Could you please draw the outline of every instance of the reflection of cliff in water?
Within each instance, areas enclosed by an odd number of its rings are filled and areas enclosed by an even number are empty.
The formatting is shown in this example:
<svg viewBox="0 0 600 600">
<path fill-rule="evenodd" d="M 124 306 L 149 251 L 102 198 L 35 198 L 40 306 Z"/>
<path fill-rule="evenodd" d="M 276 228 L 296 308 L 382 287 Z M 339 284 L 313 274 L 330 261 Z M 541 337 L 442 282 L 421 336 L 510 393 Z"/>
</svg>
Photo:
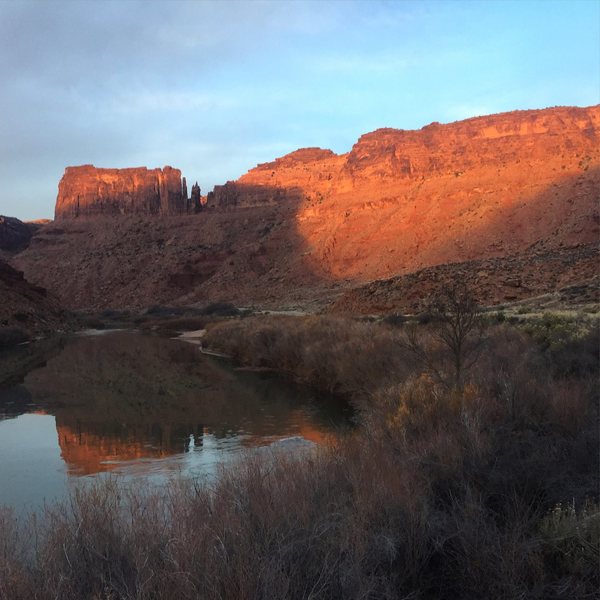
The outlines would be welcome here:
<svg viewBox="0 0 600 600">
<path fill-rule="evenodd" d="M 164 458 L 172 455 L 189 451 L 193 443 L 194 448 L 201 446 L 205 428 L 201 425 L 195 427 L 187 423 L 140 425 L 125 423 L 83 423 L 78 420 L 74 423 L 67 424 L 70 419 L 57 416 L 56 426 L 61 453 L 71 472 L 79 474 L 89 474 L 113 470 L 119 462 Z"/>
<path fill-rule="evenodd" d="M 197 347 L 172 340 L 126 332 L 97 337 L 81 337 L 70 341 L 58 355 L 50 358 L 44 366 L 25 375 L 23 384 L 12 389 L 10 393 L 23 395 L 30 412 L 35 408 L 42 408 L 55 416 L 61 454 L 72 473 L 89 474 L 113 469 L 119 461 L 163 458 L 192 450 L 201 451 L 206 434 L 220 440 L 238 436 L 240 445 L 249 446 L 260 445 L 286 436 L 299 435 L 320 443 L 339 424 L 347 421 L 347 408 L 329 401 L 320 405 L 310 391 L 269 376 L 233 370 L 228 364 L 208 358 L 199 353 Z"/>
<path fill-rule="evenodd" d="M 26 376 L 30 371 L 44 367 L 49 358 L 60 353 L 65 344 L 65 338 L 56 337 L 31 343 L 22 344 L 14 348 L 0 350 L 0 404 L 4 403 L 15 385 L 23 382 Z"/>
</svg>

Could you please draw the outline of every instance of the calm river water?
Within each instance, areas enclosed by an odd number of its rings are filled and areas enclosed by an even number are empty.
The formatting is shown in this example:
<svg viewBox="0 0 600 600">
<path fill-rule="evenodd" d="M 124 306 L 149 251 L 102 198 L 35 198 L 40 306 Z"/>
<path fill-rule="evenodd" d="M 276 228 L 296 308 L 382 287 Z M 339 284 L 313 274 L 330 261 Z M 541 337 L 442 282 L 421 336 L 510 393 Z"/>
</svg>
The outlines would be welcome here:
<svg viewBox="0 0 600 600">
<path fill-rule="evenodd" d="M 111 473 L 129 481 L 139 478 L 161 481 L 176 473 L 200 477 L 214 472 L 216 465 L 248 451 L 275 444 L 294 453 L 310 443 L 320 443 L 349 426 L 350 412 L 346 406 L 329 398 L 323 401 L 314 392 L 271 375 L 234 370 L 228 362 L 202 355 L 197 347 L 186 343 L 133 332 L 113 332 L 105 335 L 67 338 L 25 346 L 0 356 L 0 503 L 25 511 L 41 507 L 44 502 L 63 497 L 72 483 L 95 479 Z"/>
</svg>

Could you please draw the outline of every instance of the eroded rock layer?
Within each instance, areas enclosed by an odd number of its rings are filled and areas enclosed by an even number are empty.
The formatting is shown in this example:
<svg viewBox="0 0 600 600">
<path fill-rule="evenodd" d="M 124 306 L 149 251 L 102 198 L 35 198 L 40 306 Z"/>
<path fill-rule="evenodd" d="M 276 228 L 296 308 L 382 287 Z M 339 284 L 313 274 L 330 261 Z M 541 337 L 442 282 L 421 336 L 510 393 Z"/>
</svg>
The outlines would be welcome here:
<svg viewBox="0 0 600 600">
<path fill-rule="evenodd" d="M 184 194 L 180 170 L 167 166 L 162 169 L 133 168 L 121 169 L 111 169 L 97 168 L 92 165 L 67 167 L 59 185 L 55 213 L 56 220 L 80 217 L 120 215 L 126 214 L 169 215 L 185 214 L 188 208 L 187 189 Z"/>
<path fill-rule="evenodd" d="M 547 280 L 533 275 L 515 294 L 502 283 L 523 270 L 523 257 L 536 256 L 536 264 L 552 265 L 538 273 L 561 273 L 556 285 L 571 286 L 588 277 L 594 259 L 574 248 L 596 248 L 600 237 L 600 106 L 584 108 L 558 108 L 507 113 L 445 125 L 432 124 L 418 131 L 383 129 L 362 136 L 347 155 L 316 148 L 303 149 L 256 168 L 209 194 L 207 210 L 186 217 L 113 219 L 109 227 L 102 219 L 66 220 L 39 229 L 28 248 L 13 260 L 31 281 L 55 291 L 67 307 L 80 308 L 144 306 L 160 302 L 187 304 L 217 300 L 276 307 L 311 307 L 375 280 L 394 278 L 450 263 L 478 269 L 473 284 L 485 291 L 482 303 L 506 301 L 508 296 L 534 295 L 548 292 Z M 391 309 L 397 301 L 384 288 L 375 304 Z M 487 270 L 472 261 L 502 259 L 515 256 Z M 369 304 L 362 293 L 346 298 L 345 305 Z M 564 251 L 569 260 L 552 261 Z M 584 261 L 587 269 L 575 268 Z"/>
</svg>

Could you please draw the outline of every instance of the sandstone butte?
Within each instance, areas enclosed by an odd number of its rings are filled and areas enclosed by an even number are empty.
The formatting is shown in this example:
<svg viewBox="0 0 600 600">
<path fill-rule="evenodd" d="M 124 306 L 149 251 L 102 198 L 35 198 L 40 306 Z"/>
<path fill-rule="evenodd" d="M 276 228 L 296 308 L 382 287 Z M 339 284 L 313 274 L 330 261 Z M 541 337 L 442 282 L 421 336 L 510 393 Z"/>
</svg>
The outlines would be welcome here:
<svg viewBox="0 0 600 600">
<path fill-rule="evenodd" d="M 67 168 L 59 184 L 55 213 L 55 220 L 86 216 L 138 214 L 161 215 L 179 215 L 189 212 L 185 179 L 182 181 L 180 170 L 167 166 L 162 169 L 149 170 L 145 167 L 120 169 L 95 168 L 92 164 Z"/>
<path fill-rule="evenodd" d="M 496 114 L 448 124 L 433 123 L 418 130 L 380 129 L 362 136 L 348 153 L 339 155 L 319 148 L 305 148 L 254 168 L 237 180 L 215 187 L 207 196 L 207 210 L 196 216 L 172 217 L 143 221 L 121 217 L 109 226 L 98 217 L 84 227 L 74 219 L 77 196 L 87 198 L 90 215 L 106 215 L 93 204 L 104 206 L 103 196 L 93 196 L 88 187 L 61 187 L 56 209 L 61 221 L 38 229 L 30 246 L 13 260 L 33 282 L 55 291 L 69 307 L 141 306 L 159 302 L 187 303 L 220 300 L 267 306 L 310 306 L 312 301 L 321 305 L 374 281 L 398 277 L 447 264 L 464 265 L 458 269 L 431 274 L 440 283 L 470 270 L 471 261 L 479 261 L 473 285 L 485 291 L 484 303 L 500 302 L 573 284 L 597 275 L 597 251 L 589 251 L 599 240 L 600 148 L 600 105 L 585 108 L 563 107 Z M 403 299 L 385 298 L 385 309 Z M 121 179 L 113 189 L 129 189 Z M 131 191 L 124 192 L 118 198 L 131 198 Z M 535 263 L 536 269 L 522 268 Z"/>
</svg>

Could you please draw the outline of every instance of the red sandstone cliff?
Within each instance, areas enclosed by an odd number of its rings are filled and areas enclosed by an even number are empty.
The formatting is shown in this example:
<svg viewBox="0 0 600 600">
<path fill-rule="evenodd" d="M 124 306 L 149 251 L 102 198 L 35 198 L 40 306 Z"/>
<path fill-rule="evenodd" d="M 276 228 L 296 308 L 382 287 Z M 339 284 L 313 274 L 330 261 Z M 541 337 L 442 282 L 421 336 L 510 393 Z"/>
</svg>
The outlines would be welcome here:
<svg viewBox="0 0 600 600">
<path fill-rule="evenodd" d="M 342 155 L 318 148 L 300 149 L 272 162 L 259 165 L 235 181 L 216 188 L 209 199 L 209 206 L 246 206 L 265 203 L 267 198 L 283 199 L 286 189 L 294 200 L 300 195 L 311 200 L 321 200 L 349 192 L 360 192 L 373 197 L 380 196 L 382 192 L 404 194 L 416 183 L 420 184 L 432 178 L 461 177 L 481 170 L 502 169 L 520 164 L 521 182 L 527 181 L 542 162 L 563 158 L 569 163 L 576 157 L 581 168 L 587 168 L 593 159 L 598 159 L 600 128 L 600 106 L 586 108 L 568 107 L 513 112 L 474 118 L 445 125 L 433 123 L 418 130 L 379 129 L 361 136 L 350 152 Z M 236 202 L 230 201 L 233 189 L 236 193 Z M 406 198 L 397 196 L 399 202 Z"/>
<path fill-rule="evenodd" d="M 598 241 L 599 227 L 598 199 L 600 195 L 600 106 L 584 108 L 565 107 L 499 114 L 443 125 L 435 123 L 416 131 L 382 129 L 363 135 L 348 154 L 338 156 L 323 150 L 297 151 L 273 162 L 256 167 L 226 187 L 235 190 L 237 206 L 254 206 L 257 198 L 275 194 L 281 203 L 288 199 L 296 208 L 295 221 L 300 237 L 305 240 L 314 271 L 333 280 L 346 279 L 366 281 L 409 272 L 433 265 L 519 253 L 537 242 L 555 247 Z M 223 190 L 215 190 L 213 204 L 222 205 Z"/>
<path fill-rule="evenodd" d="M 14 261 L 31 280 L 56 292 L 68 307 L 143 306 L 158 302 L 199 302 L 219 300 L 275 306 L 306 306 L 309 299 L 322 301 L 370 281 L 404 275 L 440 265 L 481 260 L 507 260 L 506 267 L 493 263 L 483 303 L 506 300 L 516 294 L 500 283 L 533 257 L 552 267 L 537 274 L 560 269 L 556 285 L 569 286 L 586 277 L 594 258 L 581 248 L 597 244 L 600 234 L 600 106 L 584 108 L 557 108 L 492 115 L 444 125 L 433 124 L 416 131 L 381 129 L 362 136 L 347 155 L 316 148 L 302 149 L 251 170 L 236 181 L 215 188 L 208 198 L 209 210 L 195 218 L 115 220 L 111 226 L 62 222 L 42 228 Z M 530 286 L 518 292 L 532 295 L 548 286 L 533 272 Z M 562 258 L 552 263 L 551 257 L 558 252 Z M 583 260 L 586 269 L 573 268 Z"/>
<path fill-rule="evenodd" d="M 187 193 L 183 193 L 183 185 L 180 170 L 167 166 L 162 169 L 149 170 L 145 167 L 121 169 L 110 169 L 96 168 L 92 164 L 74 167 L 67 167 L 59 185 L 55 213 L 56 220 L 60 220 L 84 216 L 105 216 L 119 214 L 149 214 L 172 215 L 183 214 L 188 210 Z"/>
</svg>

